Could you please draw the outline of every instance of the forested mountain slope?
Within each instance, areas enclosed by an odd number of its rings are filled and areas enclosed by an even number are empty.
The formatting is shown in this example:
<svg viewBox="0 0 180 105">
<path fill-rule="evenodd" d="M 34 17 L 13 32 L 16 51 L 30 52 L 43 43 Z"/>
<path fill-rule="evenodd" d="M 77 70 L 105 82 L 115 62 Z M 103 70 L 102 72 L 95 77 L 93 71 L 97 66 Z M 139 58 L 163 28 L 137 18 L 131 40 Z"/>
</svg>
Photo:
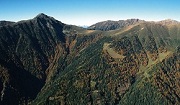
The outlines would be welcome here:
<svg viewBox="0 0 180 105">
<path fill-rule="evenodd" d="M 125 105 L 154 104 L 163 104 L 167 105 L 180 104 L 180 86 L 179 82 L 180 76 L 180 33 L 180 24 L 171 22 L 167 24 L 160 22 L 138 22 L 135 24 L 129 24 L 120 28 L 116 28 L 110 31 L 90 30 L 71 25 L 67 25 L 55 19 L 44 14 L 40 14 L 32 19 L 1 26 L 0 31 L 0 83 L 1 99 L 0 104 L 24 104 L 41 105 L 48 104 L 52 105 L 61 104 L 73 105 L 98 104 L 121 104 Z"/>
</svg>

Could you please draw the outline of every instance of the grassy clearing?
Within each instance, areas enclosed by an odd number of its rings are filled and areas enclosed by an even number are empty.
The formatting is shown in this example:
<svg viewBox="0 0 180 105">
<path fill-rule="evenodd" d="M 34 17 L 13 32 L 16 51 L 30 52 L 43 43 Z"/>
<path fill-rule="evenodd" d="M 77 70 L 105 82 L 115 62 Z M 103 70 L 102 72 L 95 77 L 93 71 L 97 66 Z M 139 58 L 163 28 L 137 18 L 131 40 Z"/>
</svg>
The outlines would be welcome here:
<svg viewBox="0 0 180 105">
<path fill-rule="evenodd" d="M 116 52 L 111 48 L 108 46 L 111 44 L 107 43 L 104 43 L 103 50 L 108 52 L 109 55 L 113 58 L 117 58 L 122 59 L 126 57 L 122 55 L 121 55 Z"/>
</svg>

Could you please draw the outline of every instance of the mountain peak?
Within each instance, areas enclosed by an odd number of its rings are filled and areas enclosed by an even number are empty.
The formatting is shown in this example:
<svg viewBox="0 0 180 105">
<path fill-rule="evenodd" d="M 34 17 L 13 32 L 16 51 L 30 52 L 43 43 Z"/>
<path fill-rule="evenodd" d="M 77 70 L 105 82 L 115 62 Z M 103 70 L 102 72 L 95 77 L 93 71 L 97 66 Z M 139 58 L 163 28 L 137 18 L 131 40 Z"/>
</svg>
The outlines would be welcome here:
<svg viewBox="0 0 180 105">
<path fill-rule="evenodd" d="M 59 22 L 62 23 L 62 22 L 57 20 L 54 18 L 43 13 L 39 13 L 36 17 L 33 18 L 33 20 L 45 20 L 50 22 L 51 21 Z"/>
<path fill-rule="evenodd" d="M 36 17 L 37 18 L 46 18 L 50 16 L 47 16 L 47 15 L 43 13 L 39 13 Z"/>
<path fill-rule="evenodd" d="M 39 19 L 37 18 L 42 19 L 54 19 L 54 18 L 47 15 L 43 13 L 39 13 L 34 19 Z"/>
</svg>

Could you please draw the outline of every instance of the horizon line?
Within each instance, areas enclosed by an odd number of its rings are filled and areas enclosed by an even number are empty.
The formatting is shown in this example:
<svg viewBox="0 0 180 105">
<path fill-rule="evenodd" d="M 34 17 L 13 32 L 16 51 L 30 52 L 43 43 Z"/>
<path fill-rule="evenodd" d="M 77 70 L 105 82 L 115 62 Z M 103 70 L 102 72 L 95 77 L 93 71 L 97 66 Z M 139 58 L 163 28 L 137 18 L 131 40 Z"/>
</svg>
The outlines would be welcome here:
<svg viewBox="0 0 180 105">
<path fill-rule="evenodd" d="M 30 18 L 15 20 L 4 20 L 6 19 L 0 20 L 0 21 L 4 21 L 15 22 L 15 23 L 23 21 L 31 20 L 39 15 L 43 14 L 49 17 L 52 17 L 57 20 L 63 23 L 69 25 L 71 25 L 82 26 L 80 27 L 85 26 L 85 27 L 93 25 L 97 23 L 109 21 L 114 21 L 115 22 L 123 20 L 123 21 L 135 19 L 141 20 L 147 22 L 157 22 L 166 21 L 167 20 L 180 22 L 180 21 L 175 19 L 170 18 L 160 19 L 158 20 L 154 19 L 156 20 L 148 19 L 134 18 L 119 19 L 118 20 L 116 19 L 112 20 L 114 19 L 109 19 L 97 21 L 91 24 L 76 24 L 70 23 L 66 21 L 66 22 L 59 19 L 54 16 L 51 16 L 44 13 L 40 13 L 35 16 Z"/>
</svg>

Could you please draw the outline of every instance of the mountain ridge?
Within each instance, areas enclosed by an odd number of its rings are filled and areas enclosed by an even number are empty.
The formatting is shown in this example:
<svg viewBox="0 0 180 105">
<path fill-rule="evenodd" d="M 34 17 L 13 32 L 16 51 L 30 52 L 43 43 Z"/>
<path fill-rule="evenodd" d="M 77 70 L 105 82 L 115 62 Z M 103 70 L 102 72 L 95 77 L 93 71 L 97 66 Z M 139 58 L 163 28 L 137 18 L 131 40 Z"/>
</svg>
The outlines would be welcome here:
<svg viewBox="0 0 180 105">
<path fill-rule="evenodd" d="M 121 29 L 128 26 L 134 25 L 140 23 L 149 22 L 165 25 L 175 25 L 179 24 L 179 22 L 175 20 L 169 19 L 167 19 L 159 21 L 148 21 L 137 19 L 128 19 L 126 20 L 121 20 L 117 21 L 109 20 L 96 23 L 88 27 L 87 29 L 96 30 L 108 31 L 111 30 Z"/>
<path fill-rule="evenodd" d="M 164 20 L 156 22 L 164 25 L 175 25 L 180 24 L 179 21 L 174 20 L 170 19 L 166 19 Z"/>
<path fill-rule="evenodd" d="M 124 20 L 114 21 L 110 20 L 99 22 L 94 24 L 89 27 L 88 28 L 88 29 L 97 30 L 101 30 L 105 31 L 119 29 L 117 28 L 122 28 L 126 26 L 133 25 L 137 23 L 145 22 L 143 21 L 145 20 L 133 19 L 126 19 L 128 20 Z"/>
<path fill-rule="evenodd" d="M 11 25 L 9 24 L 14 24 L 16 22 L 2 20 L 1 22 L 0 20 L 0 27 L 2 26 Z"/>
</svg>

